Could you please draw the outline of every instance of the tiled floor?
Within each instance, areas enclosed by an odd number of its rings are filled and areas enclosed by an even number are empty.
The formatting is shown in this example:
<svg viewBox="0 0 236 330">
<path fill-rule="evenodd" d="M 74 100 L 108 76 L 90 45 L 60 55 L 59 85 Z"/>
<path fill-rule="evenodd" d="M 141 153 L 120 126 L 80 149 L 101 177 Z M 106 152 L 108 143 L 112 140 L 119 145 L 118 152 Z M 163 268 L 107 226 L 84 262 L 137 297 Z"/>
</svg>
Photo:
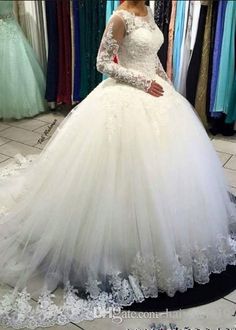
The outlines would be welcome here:
<svg viewBox="0 0 236 330">
<path fill-rule="evenodd" d="M 201 306 L 180 311 L 158 314 L 154 318 L 151 314 L 141 317 L 143 315 L 128 315 L 123 312 L 121 320 L 118 316 L 113 315 L 113 318 L 97 319 L 99 320 L 82 322 L 78 325 L 74 324 L 70 324 L 64 327 L 68 329 L 103 330 L 111 330 L 115 329 L 128 330 L 140 330 L 149 329 L 152 323 L 161 323 L 165 324 L 174 323 L 180 328 L 188 327 L 192 329 L 198 328 L 201 329 L 217 329 L 236 328 L 236 291 L 212 303 Z M 64 117 L 60 112 L 49 112 L 38 116 L 32 119 L 27 119 L 19 121 L 0 122 L 0 167 L 6 165 L 16 153 L 20 153 L 24 155 L 38 153 L 42 150 L 52 134 Z M 236 195 L 236 137 L 210 136 L 212 142 L 218 154 L 227 177 L 233 193 Z M 44 132 L 55 119 L 57 120 L 56 124 L 50 132 L 46 140 L 41 144 L 37 142 Z M 5 288 L 0 288 L 0 293 L 4 292 Z M 63 327 L 54 327 L 59 329 Z"/>
</svg>

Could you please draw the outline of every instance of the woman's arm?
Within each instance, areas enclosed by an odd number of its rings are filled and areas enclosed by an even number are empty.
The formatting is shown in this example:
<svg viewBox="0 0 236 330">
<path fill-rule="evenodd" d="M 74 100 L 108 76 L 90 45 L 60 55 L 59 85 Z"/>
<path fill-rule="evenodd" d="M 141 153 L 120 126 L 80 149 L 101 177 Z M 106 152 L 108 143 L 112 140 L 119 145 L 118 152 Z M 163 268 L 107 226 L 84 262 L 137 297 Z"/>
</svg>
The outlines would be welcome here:
<svg viewBox="0 0 236 330">
<path fill-rule="evenodd" d="M 152 83 L 152 80 L 148 79 L 142 74 L 136 70 L 126 68 L 117 63 L 113 62 L 114 56 L 118 54 L 118 50 L 122 42 L 126 32 L 126 28 L 124 20 L 120 16 L 115 14 L 110 19 L 104 32 L 100 45 L 98 52 L 97 59 L 97 64 L 96 66 L 98 71 L 111 77 L 120 82 L 123 82 L 148 92 L 149 89 Z"/>
</svg>

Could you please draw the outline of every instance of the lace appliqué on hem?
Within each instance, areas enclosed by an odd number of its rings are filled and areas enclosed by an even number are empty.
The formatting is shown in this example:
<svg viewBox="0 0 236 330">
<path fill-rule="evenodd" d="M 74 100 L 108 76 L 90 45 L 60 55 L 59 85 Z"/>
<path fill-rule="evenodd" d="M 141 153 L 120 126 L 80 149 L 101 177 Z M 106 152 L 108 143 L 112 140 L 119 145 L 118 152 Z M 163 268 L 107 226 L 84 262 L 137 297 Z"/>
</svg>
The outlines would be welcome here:
<svg viewBox="0 0 236 330">
<path fill-rule="evenodd" d="M 32 155 L 24 156 L 20 154 L 16 154 L 14 157 L 14 158 L 11 163 L 7 165 L 0 168 L 0 180 L 2 180 L 6 177 L 12 176 L 13 175 L 20 171 L 20 170 L 28 167 L 38 156 L 39 155 Z"/>
<path fill-rule="evenodd" d="M 226 269 L 227 264 L 236 265 L 236 242 L 231 238 L 227 238 L 218 236 L 214 247 L 208 246 L 201 250 L 195 245 L 191 252 L 192 255 L 190 264 L 183 264 L 180 256 L 176 255 L 176 264 L 170 265 L 173 269 L 171 276 L 167 277 L 166 276 L 160 261 L 157 257 L 144 258 L 138 253 L 131 267 L 132 272 L 126 277 L 120 272 L 111 275 L 109 280 L 110 292 L 102 291 L 100 287 L 102 283 L 95 279 L 90 278 L 86 284 L 87 299 L 83 299 L 79 297 L 78 290 L 72 287 L 69 282 L 65 286 L 62 304 L 57 306 L 54 302 L 54 298 L 57 296 L 46 291 L 40 296 L 36 305 L 31 301 L 30 296 L 26 289 L 20 292 L 6 294 L 0 302 L 0 323 L 4 326 L 9 326 L 17 329 L 22 328 L 26 328 L 47 327 L 57 325 L 64 325 L 70 322 L 79 322 L 104 317 L 111 311 L 111 308 L 119 308 L 130 305 L 134 302 L 140 302 L 149 297 L 158 297 L 159 292 L 165 292 L 170 296 L 174 296 L 176 291 L 184 292 L 189 288 L 193 287 L 195 281 L 202 284 L 209 282 L 209 277 L 210 273 L 219 273 Z"/>
<path fill-rule="evenodd" d="M 17 27 L 15 23 L 15 19 L 14 14 L 10 14 L 12 13 L 5 15 L 0 15 L 0 40 L 10 40 L 8 39 L 17 40 L 19 36 L 19 35 Z"/>
</svg>

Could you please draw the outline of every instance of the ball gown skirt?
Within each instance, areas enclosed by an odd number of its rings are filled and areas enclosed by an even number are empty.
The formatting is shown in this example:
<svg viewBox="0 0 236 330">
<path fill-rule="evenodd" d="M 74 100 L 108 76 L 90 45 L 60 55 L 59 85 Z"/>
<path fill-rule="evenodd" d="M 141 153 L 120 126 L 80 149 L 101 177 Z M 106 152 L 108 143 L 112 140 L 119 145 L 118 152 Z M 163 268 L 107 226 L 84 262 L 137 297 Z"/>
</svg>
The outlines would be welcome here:
<svg viewBox="0 0 236 330">
<path fill-rule="evenodd" d="M 194 281 L 202 284 L 207 283 L 211 272 L 221 273 L 229 263 L 235 265 L 236 255 L 235 233 L 236 209 L 229 193 L 229 185 L 224 176 L 220 161 L 198 117 L 186 99 L 160 77 L 156 75 L 156 79 L 166 91 L 162 97 L 157 98 L 134 87 L 119 83 L 110 77 L 98 85 L 61 123 L 41 154 L 27 159 L 18 157 L 18 163 L 9 165 L 1 170 L 0 199 L 2 203 L 0 233 L 0 280 L 15 287 L 16 302 L 14 306 L 15 321 L 10 317 L 9 296 L 0 302 L 0 318 L 3 323 L 18 326 L 33 327 L 37 325 L 63 324 L 92 318 L 94 305 L 100 307 L 129 305 L 135 301 L 142 301 L 146 297 L 158 297 L 158 292 L 165 292 L 172 297 L 176 291 L 183 292 L 194 286 Z M 40 297 L 41 309 L 32 312 L 27 294 L 38 297 L 42 288 L 51 292 L 63 283 L 66 289 L 64 304 L 57 308 L 47 291 Z M 90 298 L 84 299 L 86 292 Z M 76 287 L 79 293 L 73 293 Z"/>
<path fill-rule="evenodd" d="M 1 16 L 1 7 L 6 2 L 2 3 L 0 3 L 0 57 L 1 61 L 0 66 L 0 119 L 20 119 L 26 117 L 32 117 L 46 110 L 46 104 L 44 100 L 45 86 L 45 77 L 32 48 L 31 48 L 20 27 L 16 21 L 13 14 L 9 14 L 5 16 Z M 12 0 L 10 5 L 12 5 Z"/>
<path fill-rule="evenodd" d="M 0 283 L 11 285 L 15 289 L 0 299 L 0 323 L 17 328 L 31 328 L 76 322 L 101 316 L 103 311 L 142 301 L 148 297 L 158 297 L 160 291 L 172 297 L 178 291 L 183 292 L 194 286 L 194 281 L 203 284 L 208 282 L 210 273 L 221 273 L 229 263 L 236 266 L 236 208 L 219 159 L 198 116 L 186 99 L 180 95 L 162 75 L 160 65 L 156 69 L 157 51 L 163 41 L 163 37 L 150 12 L 143 19 L 124 11 L 120 11 L 113 15 L 102 39 L 97 59 L 97 68 L 111 76 L 98 85 L 80 104 L 75 107 L 59 126 L 41 154 L 24 158 L 19 154 L 15 164 L 10 164 L 1 170 L 0 189 L 1 212 L 0 221 Z M 157 81 L 163 86 L 164 95 L 156 98 L 143 90 L 150 81 L 144 75 Z M 55 299 L 51 294 L 58 286 L 65 289 L 63 299 L 56 293 Z M 113 63 L 113 54 L 118 55 L 119 63 Z M 30 296 L 38 301 L 33 307 Z"/>
</svg>

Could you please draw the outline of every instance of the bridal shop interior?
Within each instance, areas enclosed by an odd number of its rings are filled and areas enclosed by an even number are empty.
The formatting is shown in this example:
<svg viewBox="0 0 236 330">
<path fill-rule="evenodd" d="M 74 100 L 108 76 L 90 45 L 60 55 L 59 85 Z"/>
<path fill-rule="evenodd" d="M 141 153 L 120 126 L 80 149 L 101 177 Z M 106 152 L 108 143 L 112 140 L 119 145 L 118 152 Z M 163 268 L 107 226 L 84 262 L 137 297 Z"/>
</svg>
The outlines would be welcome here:
<svg viewBox="0 0 236 330">
<path fill-rule="evenodd" d="M 156 176 L 157 186 L 155 194 L 159 204 L 164 206 L 160 218 L 189 194 L 184 190 L 188 181 L 195 192 L 183 208 L 183 212 L 187 212 L 201 201 L 203 210 L 206 204 L 215 217 L 208 222 L 216 224 L 216 229 L 225 228 L 218 219 L 216 205 L 227 200 L 223 192 L 220 199 L 219 187 L 223 187 L 219 170 L 215 168 L 212 145 L 225 178 L 232 203 L 236 205 L 236 0 L 155 0 L 146 1 L 147 14 L 144 18 L 154 16 L 150 31 L 155 23 L 163 37 L 163 42 L 157 53 L 164 78 L 163 87 L 169 98 L 175 98 L 180 118 L 172 112 L 165 114 L 171 103 L 160 103 L 164 109 L 157 117 L 153 115 L 154 99 L 142 97 L 140 89 L 129 86 L 124 82 L 114 87 L 108 72 L 102 72 L 103 65 L 98 66 L 98 51 L 107 25 L 118 7 L 129 8 L 143 8 L 135 1 L 105 0 L 0 0 L 0 201 L 6 196 L 6 205 L 0 202 L 0 265 L 5 262 L 2 251 L 8 246 L 9 269 L 20 267 L 15 261 L 15 248 L 1 226 L 5 223 L 4 216 L 9 214 L 6 206 L 25 194 L 35 214 L 35 223 L 22 227 L 22 236 L 28 234 L 36 242 L 28 250 L 26 260 L 32 260 L 29 256 L 35 254 L 37 262 L 50 254 L 48 247 L 51 243 L 57 247 L 54 257 L 58 265 L 74 264 L 70 275 L 74 280 L 77 264 L 65 257 L 69 253 L 74 254 L 75 245 L 64 243 L 64 235 L 72 228 L 66 240 L 76 240 L 80 226 L 62 223 L 63 215 L 58 208 L 63 201 L 67 206 L 66 215 L 73 218 L 75 208 L 83 208 L 82 216 L 89 214 L 86 226 L 81 225 L 84 235 L 79 246 L 83 263 L 87 256 L 96 264 L 96 270 L 103 266 L 103 259 L 92 257 L 92 246 L 108 256 L 105 265 L 109 269 L 109 255 L 119 263 L 124 258 L 123 266 L 129 264 L 136 242 L 132 237 L 135 231 L 132 227 L 136 220 L 142 229 L 140 241 L 144 251 L 151 234 L 137 216 L 131 224 L 127 224 L 136 212 L 145 215 L 144 203 L 151 205 L 151 194 L 145 185 L 147 181 L 151 184 L 153 178 L 142 176 L 141 164 L 145 164 L 147 172 L 153 170 L 158 153 L 151 157 L 153 142 L 150 137 L 154 137 L 161 154 Z M 236 263 L 230 263 L 224 270 L 211 272 L 209 282 L 196 282 L 186 290 L 179 290 L 172 296 L 160 291 L 158 296 L 150 295 L 144 300 L 132 300 L 120 309 L 112 309 L 96 318 L 91 314 L 92 306 L 90 301 L 80 305 L 74 299 L 73 287 L 69 287 L 63 314 L 59 308 L 64 292 L 59 285 L 41 299 L 35 292 L 30 295 L 23 291 L 12 307 L 8 291 L 14 289 L 16 281 L 8 276 L 9 282 L 3 282 L 4 272 L 0 272 L 0 328 L 37 328 L 44 327 L 89 330 L 120 330 L 236 329 Z M 170 245 L 179 243 L 179 254 L 184 248 L 184 235 L 180 234 L 180 226 L 185 227 L 181 211 L 173 214 L 181 223 L 172 227 L 169 219 L 162 222 L 159 227 L 149 227 L 150 231 L 158 228 L 164 231 L 154 234 L 154 240 L 169 239 Z M 136 147 L 120 151 L 116 132 L 123 132 L 122 140 L 129 137 L 125 127 L 134 128 Z M 108 118 L 106 128 L 109 133 L 111 150 L 108 157 L 102 140 L 105 133 L 99 125 L 109 111 L 109 106 L 114 108 Z M 149 137 L 143 107 L 150 106 L 150 120 L 157 118 L 157 129 Z M 192 219 L 192 230 L 200 240 L 200 230 L 210 237 L 211 228 L 207 221 L 195 226 L 196 222 Z M 135 45 L 131 51 L 142 69 L 142 43 L 146 36 L 140 32 L 139 46 Z M 114 220 L 110 223 L 96 224 L 92 216 L 104 215 L 113 214 Z M 16 211 L 22 216 L 17 226 L 32 212 L 22 202 Z M 44 211 L 58 219 L 58 226 L 53 229 L 51 221 L 46 221 L 40 226 Z M 130 251 L 121 255 L 108 249 L 112 241 L 115 247 L 121 244 Z M 28 169 L 46 148 L 37 170 L 38 176 Z M 40 242 L 34 237 L 33 230 L 45 237 L 38 254 L 33 249 Z M 144 286 L 136 286 L 136 280 L 129 276 L 130 284 L 138 297 Z M 149 284 L 155 282 L 148 272 L 149 264 L 142 263 L 142 276 L 150 277 Z M 112 53 L 113 65 L 127 62 L 117 53 Z M 123 9 L 126 25 L 138 18 Z M 169 150 L 163 147 L 165 139 L 161 137 L 165 129 L 172 146 Z M 112 175 L 111 167 L 119 158 L 122 170 Z M 126 182 L 133 182 L 133 186 L 125 192 L 126 199 L 122 199 L 122 188 Z M 132 208 L 128 214 L 122 211 L 128 206 L 129 194 L 133 194 L 137 200 L 131 199 Z M 53 267 L 50 262 L 42 262 L 38 268 L 41 276 L 46 267 Z M 116 231 L 105 243 L 101 233 L 109 232 L 111 228 Z M 116 116 L 115 109 L 126 103 L 126 112 L 130 109 L 130 115 L 121 111 Z M 188 126 L 192 117 L 202 125 L 204 132 L 197 126 Z M 108 206 L 114 196 L 118 196 L 117 209 Z M 99 296 L 99 306 L 103 308 L 107 302 L 107 297 Z M 143 154 L 132 163 L 128 162 L 138 150 Z M 90 192 L 91 210 L 85 208 L 85 200 Z M 12 224 L 3 228 L 13 233 L 16 222 L 13 218 Z M 160 244 L 164 258 L 172 255 L 164 246 Z M 85 278 L 88 265 L 84 264 L 80 274 L 81 279 Z M 55 274 L 47 273 L 48 284 L 54 281 Z M 140 110 L 142 115 L 136 121 L 130 117 Z M 125 129 L 113 123 L 123 118 Z M 32 199 L 37 188 L 41 196 L 38 200 Z M 24 171 L 29 174 L 29 180 L 24 187 Z M 199 273 L 208 267 L 199 261 Z M 184 276 L 176 266 L 176 279 Z M 37 288 L 39 280 L 34 273 L 33 284 Z M 181 125 L 181 115 L 185 116 L 185 109 L 194 114 L 187 114 Z M 198 189 L 194 180 L 206 183 Z M 123 231 L 116 227 L 117 222 L 128 229 Z M 78 201 L 76 190 L 81 183 L 85 186 L 78 193 Z M 100 206 L 97 196 L 99 192 L 104 201 Z M 211 143 L 204 149 L 204 141 L 207 137 Z M 97 104 L 97 118 L 93 112 L 93 104 Z M 121 160 L 126 156 L 128 160 L 126 167 Z M 115 158 L 114 153 L 121 151 L 122 156 Z M 218 260 L 223 260 L 224 247 L 218 251 L 223 251 Z M 123 291 L 128 290 L 124 281 L 121 286 Z M 58 201 L 54 206 L 50 209 L 51 200 Z M 94 287 L 100 283 L 99 279 L 90 285 Z M 110 188 L 118 185 L 117 194 Z M 82 311 L 81 315 L 77 315 L 79 305 Z M 17 175 L 18 170 L 23 172 L 23 177 Z M 143 20 L 140 29 L 148 23 Z M 107 287 L 101 279 L 101 288 Z M 67 307 L 70 317 L 64 315 Z M 105 44 L 111 40 L 107 34 Z M 16 174 L 14 181 L 7 180 Z M 167 235 L 167 225 L 172 233 Z M 76 121 L 81 122 L 77 130 Z M 55 236 L 53 240 L 50 235 L 52 231 Z M 42 166 L 48 159 L 48 166 Z M 32 306 L 38 308 L 32 313 Z M 106 94 L 106 102 L 101 100 Z M 204 170 L 209 169 L 206 177 Z M 179 179 L 175 179 L 179 170 Z M 121 181 L 116 181 L 116 174 Z M 30 187 L 30 180 L 35 183 Z M 40 172 L 42 185 L 40 189 Z M 136 170 L 130 168 L 137 165 Z M 34 260 L 29 268 L 34 266 Z"/>
</svg>

